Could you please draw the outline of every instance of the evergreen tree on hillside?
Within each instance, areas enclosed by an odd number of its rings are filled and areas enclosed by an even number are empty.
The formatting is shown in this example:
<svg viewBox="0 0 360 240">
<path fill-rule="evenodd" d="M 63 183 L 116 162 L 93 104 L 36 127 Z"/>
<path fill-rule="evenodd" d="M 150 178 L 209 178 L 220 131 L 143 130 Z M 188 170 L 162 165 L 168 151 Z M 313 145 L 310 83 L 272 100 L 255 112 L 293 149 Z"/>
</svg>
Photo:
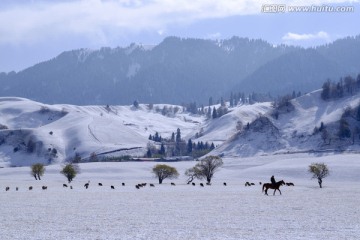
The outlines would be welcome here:
<svg viewBox="0 0 360 240">
<path fill-rule="evenodd" d="M 222 96 L 220 101 L 221 107 L 225 107 L 225 105 L 226 105 L 224 100 Z"/>
<path fill-rule="evenodd" d="M 235 102 L 233 92 L 231 92 L 230 97 L 230 101 L 229 99 L 230 103 L 230 107 L 234 107 L 234 100 Z"/>
<path fill-rule="evenodd" d="M 137 108 L 139 107 L 139 103 L 136 99 L 133 103 L 133 105 L 136 109 Z"/>
<path fill-rule="evenodd" d="M 350 130 L 348 122 L 343 118 L 340 121 L 340 123 L 338 135 L 341 138 L 350 138 L 351 136 L 351 130 Z"/>
<path fill-rule="evenodd" d="M 187 148 L 187 152 L 190 153 L 192 152 L 193 148 L 193 144 L 191 139 L 188 140 Z"/>
<path fill-rule="evenodd" d="M 357 122 L 358 121 L 360 121 L 360 103 L 357 108 L 356 115 Z"/>
<path fill-rule="evenodd" d="M 179 128 L 177 130 L 176 137 L 176 141 L 177 143 L 181 142 L 181 132 Z"/>
<path fill-rule="evenodd" d="M 207 118 L 210 119 L 212 114 L 211 111 L 211 109 L 209 105 L 207 112 Z"/>
<path fill-rule="evenodd" d="M 162 143 L 160 149 L 159 154 L 164 155 L 165 155 L 166 152 L 165 148 L 164 143 Z"/>
<path fill-rule="evenodd" d="M 214 119 L 218 117 L 218 116 L 216 108 L 215 107 L 213 108 L 212 117 Z"/>
</svg>

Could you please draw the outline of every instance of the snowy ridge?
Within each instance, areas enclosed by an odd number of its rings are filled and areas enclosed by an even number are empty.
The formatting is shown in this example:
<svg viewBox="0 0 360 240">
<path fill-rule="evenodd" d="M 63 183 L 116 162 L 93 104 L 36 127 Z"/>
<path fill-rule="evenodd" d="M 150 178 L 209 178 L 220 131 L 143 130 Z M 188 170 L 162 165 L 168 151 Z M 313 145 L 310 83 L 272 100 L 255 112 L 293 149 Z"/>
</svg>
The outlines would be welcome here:
<svg viewBox="0 0 360 240">
<path fill-rule="evenodd" d="M 355 108 L 359 105 L 360 93 L 353 96 L 345 97 L 336 100 L 328 101 L 323 101 L 320 97 L 321 91 L 318 90 L 292 100 L 291 102 L 295 109 L 288 112 L 281 113 L 276 120 L 271 114 L 270 105 L 265 114 L 249 125 L 249 130 L 246 125 L 243 130 L 237 133 L 218 148 L 212 154 L 232 156 L 243 156 L 264 155 L 286 153 L 328 151 L 332 152 L 337 151 L 351 151 L 360 152 L 359 139 L 355 138 L 354 144 L 348 139 L 340 139 L 337 135 L 339 124 L 339 120 L 347 107 Z M 326 144 L 321 137 L 321 133 L 314 134 L 314 127 L 319 128 L 322 122 L 331 136 L 331 144 Z"/>
<path fill-rule="evenodd" d="M 148 137 L 158 132 L 163 138 L 170 138 L 171 134 L 180 128 L 182 138 L 186 141 L 191 138 L 195 142 L 201 141 L 215 144 L 216 148 L 209 154 L 230 157 L 247 157 L 252 156 L 304 152 L 327 152 L 348 151 L 359 152 L 359 140 L 356 136 L 353 144 L 351 139 L 341 139 L 337 137 L 340 118 L 346 107 L 358 107 L 360 94 L 339 99 L 335 101 L 322 101 L 319 90 L 294 99 L 291 102 L 293 106 L 292 111 L 282 112 L 276 120 L 272 115 L 273 108 L 271 103 L 259 103 L 251 105 L 243 105 L 230 108 L 228 113 L 216 119 L 206 119 L 206 117 L 183 112 L 179 106 L 177 113 L 162 115 L 160 110 L 166 106 L 168 109 L 176 107 L 168 104 L 157 104 L 150 110 L 148 105 L 140 104 L 138 108 L 131 106 L 87 106 L 65 105 L 48 105 L 21 98 L 0 98 L 0 123 L 2 127 L 0 131 L 0 164 L 4 166 L 19 166 L 28 165 L 34 162 L 59 163 L 79 155 L 83 158 L 88 158 L 92 153 L 101 154 L 112 151 L 116 155 L 124 155 L 143 156 L 149 142 Z M 325 124 L 327 130 L 331 136 L 331 143 L 325 143 L 320 133 L 314 133 L 314 127 L 320 127 L 321 123 Z M 121 149 L 134 149 L 130 151 L 121 151 Z M 359 124 L 354 120 L 354 124 Z"/>
<path fill-rule="evenodd" d="M 149 135 L 158 132 L 164 137 L 168 137 L 180 127 L 183 136 L 190 135 L 204 121 L 203 117 L 189 115 L 180 111 L 174 116 L 165 116 L 152 110 L 148 110 L 147 106 L 141 104 L 137 110 L 132 106 L 90 106 L 60 105 L 47 105 L 21 98 L 0 98 L 0 123 L 8 129 L 0 130 L 0 163 L 16 166 L 28 165 L 36 161 L 47 162 L 49 157 L 49 152 L 56 148 L 57 155 L 51 162 L 62 162 L 78 154 L 84 158 L 89 157 L 91 153 L 99 154 L 125 148 L 138 148 L 136 152 L 125 152 L 131 155 L 142 156 L 146 150 Z M 155 105 L 154 108 L 161 108 L 166 105 Z"/>
</svg>

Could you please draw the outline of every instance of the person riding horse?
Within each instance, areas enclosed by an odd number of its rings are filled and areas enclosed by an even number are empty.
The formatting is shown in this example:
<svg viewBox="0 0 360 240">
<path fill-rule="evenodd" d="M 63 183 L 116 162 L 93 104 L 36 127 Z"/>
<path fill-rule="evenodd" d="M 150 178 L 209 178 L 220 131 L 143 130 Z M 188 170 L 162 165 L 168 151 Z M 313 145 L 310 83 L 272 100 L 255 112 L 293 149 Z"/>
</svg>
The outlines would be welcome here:
<svg viewBox="0 0 360 240">
<path fill-rule="evenodd" d="M 270 181 L 271 179 L 271 183 L 274 187 L 276 183 L 274 176 L 273 174 L 271 178 Z"/>
</svg>

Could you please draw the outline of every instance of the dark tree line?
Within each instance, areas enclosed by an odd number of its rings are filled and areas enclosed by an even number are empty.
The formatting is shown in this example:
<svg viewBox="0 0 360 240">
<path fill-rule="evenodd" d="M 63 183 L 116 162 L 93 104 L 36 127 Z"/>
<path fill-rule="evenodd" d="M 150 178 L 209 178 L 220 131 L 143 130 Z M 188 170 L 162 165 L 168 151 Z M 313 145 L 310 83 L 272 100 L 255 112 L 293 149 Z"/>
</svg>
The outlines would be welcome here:
<svg viewBox="0 0 360 240">
<path fill-rule="evenodd" d="M 157 132 L 153 135 L 150 134 L 149 136 L 149 140 L 151 140 L 157 142 L 162 142 L 163 138 L 162 140 L 161 134 L 160 136 L 158 132 Z"/>
<path fill-rule="evenodd" d="M 157 132 L 153 135 L 148 136 L 150 140 L 161 143 L 159 150 L 154 144 L 148 144 L 148 148 L 146 153 L 146 157 L 154 157 L 177 156 L 182 156 L 187 155 L 195 157 L 203 156 L 215 148 L 214 144 L 206 142 L 199 141 L 196 143 L 189 139 L 187 143 L 181 136 L 181 132 L 178 127 L 177 131 L 172 133 L 170 138 L 162 138 L 161 135 Z"/>
<path fill-rule="evenodd" d="M 340 98 L 346 95 L 352 95 L 359 91 L 360 87 L 360 74 L 359 74 L 356 79 L 351 76 L 347 76 L 344 78 L 339 78 L 341 79 L 337 82 L 333 82 L 329 79 L 323 84 L 322 88 L 321 97 L 323 100 L 327 100 Z"/>
<path fill-rule="evenodd" d="M 215 149 L 215 147 L 214 143 L 209 144 L 208 142 L 199 141 L 196 143 L 191 141 L 193 140 L 189 139 L 187 145 L 187 154 L 194 157 L 199 157 L 204 155 Z"/>
</svg>

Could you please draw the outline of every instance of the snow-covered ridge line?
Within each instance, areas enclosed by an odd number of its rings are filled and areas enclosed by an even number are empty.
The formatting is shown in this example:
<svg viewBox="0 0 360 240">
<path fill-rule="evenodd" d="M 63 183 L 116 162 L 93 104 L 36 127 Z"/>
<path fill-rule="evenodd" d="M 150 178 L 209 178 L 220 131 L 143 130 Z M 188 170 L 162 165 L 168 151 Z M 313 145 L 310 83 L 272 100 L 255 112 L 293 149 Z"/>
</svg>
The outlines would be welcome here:
<svg viewBox="0 0 360 240">
<path fill-rule="evenodd" d="M 132 155 L 138 157 L 144 156 L 149 142 L 155 143 L 149 140 L 149 135 L 154 135 L 157 131 L 163 138 L 170 138 L 173 133 L 180 129 L 182 138 L 186 141 L 191 138 L 193 142 L 214 143 L 217 148 L 209 154 L 224 156 L 240 157 L 304 152 L 359 152 L 360 141 L 358 137 L 346 138 L 338 138 L 339 121 L 346 107 L 350 107 L 356 110 L 359 105 L 360 94 L 346 97 L 332 101 L 323 101 L 320 97 L 320 91 L 316 91 L 291 100 L 292 109 L 284 110 L 275 118 L 273 113 L 274 109 L 271 102 L 243 105 L 229 108 L 229 112 L 219 118 L 209 119 L 205 116 L 195 115 L 182 111 L 182 107 L 166 104 L 158 104 L 154 105 L 140 104 L 137 108 L 133 106 L 81 106 L 60 104 L 56 105 L 48 105 L 22 98 L 8 97 L 0 98 L 0 166 L 18 166 L 29 165 L 35 162 L 54 163 L 61 163 L 77 155 L 87 159 L 93 154 Z M 351 131 L 359 122 L 351 118 L 347 119 Z M 324 139 L 324 133 L 318 130 L 323 123 L 329 136 Z M 161 114 L 164 108 L 177 110 L 167 114 Z M 132 149 L 128 151 L 119 151 L 119 149 Z"/>
</svg>

